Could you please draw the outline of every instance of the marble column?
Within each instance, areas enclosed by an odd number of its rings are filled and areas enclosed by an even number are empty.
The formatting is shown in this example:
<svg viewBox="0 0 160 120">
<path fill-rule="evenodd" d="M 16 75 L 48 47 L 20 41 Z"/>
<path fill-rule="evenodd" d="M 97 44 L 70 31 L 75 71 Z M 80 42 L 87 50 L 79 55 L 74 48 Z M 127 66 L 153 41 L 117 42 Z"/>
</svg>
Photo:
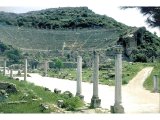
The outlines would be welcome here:
<svg viewBox="0 0 160 120">
<path fill-rule="evenodd" d="M 116 51 L 115 55 L 116 53 L 115 60 L 115 101 L 114 106 L 111 106 L 111 112 L 116 113 L 124 113 L 124 109 L 122 105 L 121 106 L 122 100 L 122 95 L 121 91 L 122 81 L 122 47 L 120 46 L 118 46 L 116 47 Z"/>
<path fill-rule="evenodd" d="M 153 92 L 158 92 L 158 88 L 159 90 L 158 85 L 159 85 L 158 80 L 158 75 L 154 75 L 153 78 Z"/>
<path fill-rule="evenodd" d="M 27 78 L 27 58 L 25 58 L 25 62 L 24 75 L 24 79 L 26 82 Z"/>
<path fill-rule="evenodd" d="M 6 73 L 6 59 L 4 59 L 4 63 L 3 70 L 3 74 L 5 77 Z"/>
<path fill-rule="evenodd" d="M 82 58 L 83 57 L 79 56 L 77 58 L 77 87 L 76 96 L 78 96 L 82 99 L 84 99 L 84 97 L 85 96 L 81 95 L 82 91 L 82 85 L 81 87 L 82 81 Z"/>
<path fill-rule="evenodd" d="M 48 77 L 47 76 L 48 74 L 48 62 L 49 61 L 45 60 L 44 67 L 44 76 Z"/>
<path fill-rule="evenodd" d="M 13 78 L 13 71 L 14 70 L 10 69 L 10 78 Z"/>
<path fill-rule="evenodd" d="M 98 53 L 94 51 L 93 54 L 93 95 L 91 99 L 91 108 L 95 108 L 100 107 L 101 102 L 101 98 L 100 100 L 98 94 L 98 90 L 99 76 L 99 57 Z"/>
</svg>

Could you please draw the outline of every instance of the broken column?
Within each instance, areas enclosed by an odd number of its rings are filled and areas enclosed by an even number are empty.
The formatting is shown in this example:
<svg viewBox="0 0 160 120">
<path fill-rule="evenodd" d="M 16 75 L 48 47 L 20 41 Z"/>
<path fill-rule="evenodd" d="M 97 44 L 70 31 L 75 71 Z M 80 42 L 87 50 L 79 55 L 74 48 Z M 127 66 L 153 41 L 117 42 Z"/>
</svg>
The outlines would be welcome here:
<svg viewBox="0 0 160 120">
<path fill-rule="evenodd" d="M 48 66 L 48 62 L 49 61 L 45 60 L 44 67 L 44 76 L 47 76 Z"/>
<path fill-rule="evenodd" d="M 6 74 L 6 58 L 4 58 L 4 61 L 3 72 L 4 77 Z"/>
<path fill-rule="evenodd" d="M 10 69 L 10 78 L 13 78 L 13 71 L 14 70 Z"/>
<path fill-rule="evenodd" d="M 122 82 L 122 48 L 121 46 L 117 46 L 116 48 L 116 52 L 115 55 L 116 53 L 115 60 L 115 101 L 114 106 L 111 106 L 111 112 L 116 113 L 124 113 L 124 109 L 122 105 L 121 106 L 122 100 L 121 90 Z"/>
<path fill-rule="evenodd" d="M 158 75 L 154 75 L 153 78 L 153 92 L 158 92 L 158 88 L 159 90 L 158 86 L 159 82 L 158 84 Z"/>
<path fill-rule="evenodd" d="M 82 90 L 81 86 L 82 80 L 82 58 L 83 57 L 79 56 L 77 58 L 77 87 L 76 96 L 81 97 L 79 98 L 84 99 L 84 97 L 85 96 L 81 95 Z"/>
<path fill-rule="evenodd" d="M 24 75 L 24 79 L 26 82 L 27 78 L 27 58 L 25 58 L 25 62 Z"/>
<path fill-rule="evenodd" d="M 98 94 L 98 90 L 99 76 L 99 56 L 97 52 L 95 50 L 93 53 L 93 95 L 91 99 L 91 106 L 89 107 L 93 108 L 97 108 L 100 107 L 101 102 L 101 98 L 100 100 Z"/>
</svg>

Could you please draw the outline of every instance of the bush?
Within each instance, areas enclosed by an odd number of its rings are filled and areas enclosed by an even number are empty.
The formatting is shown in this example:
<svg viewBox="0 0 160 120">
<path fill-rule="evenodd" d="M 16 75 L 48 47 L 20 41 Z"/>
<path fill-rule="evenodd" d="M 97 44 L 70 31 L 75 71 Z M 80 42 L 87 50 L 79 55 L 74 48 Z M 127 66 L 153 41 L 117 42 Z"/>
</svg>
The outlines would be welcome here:
<svg viewBox="0 0 160 120">
<path fill-rule="evenodd" d="M 80 98 L 76 96 L 76 97 L 69 98 L 64 101 L 64 105 L 67 110 L 72 111 L 73 111 L 77 108 L 82 106 L 83 104 L 83 103 L 80 99 Z"/>
<path fill-rule="evenodd" d="M 147 62 L 147 58 L 145 54 L 139 53 L 133 56 L 133 61 L 136 62 Z"/>
</svg>

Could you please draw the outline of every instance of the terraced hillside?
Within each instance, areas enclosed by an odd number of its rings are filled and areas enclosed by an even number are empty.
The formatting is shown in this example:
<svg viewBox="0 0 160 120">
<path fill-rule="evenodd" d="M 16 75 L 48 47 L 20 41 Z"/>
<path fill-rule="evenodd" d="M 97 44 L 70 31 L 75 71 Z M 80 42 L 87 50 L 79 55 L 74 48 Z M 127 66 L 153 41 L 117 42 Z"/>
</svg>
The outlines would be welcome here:
<svg viewBox="0 0 160 120">
<path fill-rule="evenodd" d="M 28 50 L 32 49 L 37 50 L 54 50 L 58 49 L 61 50 L 64 46 L 64 49 L 72 49 L 70 50 L 79 49 L 102 48 L 106 48 L 107 46 L 111 46 L 116 43 L 116 42 L 118 39 L 121 32 L 115 29 L 90 29 L 66 30 L 47 30 L 43 29 L 27 28 L 11 26 L 3 26 L 2 24 L 0 31 L 0 40 L 4 43 L 10 45 L 14 46 L 12 47 L 17 47 L 23 50 Z"/>
</svg>

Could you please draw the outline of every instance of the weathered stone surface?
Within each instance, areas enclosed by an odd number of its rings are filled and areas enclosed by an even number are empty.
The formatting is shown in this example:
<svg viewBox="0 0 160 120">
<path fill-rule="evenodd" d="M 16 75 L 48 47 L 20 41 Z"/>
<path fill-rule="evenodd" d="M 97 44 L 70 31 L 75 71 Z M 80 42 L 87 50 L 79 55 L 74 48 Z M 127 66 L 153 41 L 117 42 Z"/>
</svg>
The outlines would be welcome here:
<svg viewBox="0 0 160 120">
<path fill-rule="evenodd" d="M 45 87 L 44 90 L 47 91 L 52 91 L 50 89 Z"/>
<path fill-rule="evenodd" d="M 40 104 L 39 107 L 40 105 L 40 109 L 43 113 L 44 111 L 49 109 L 49 106 L 45 104 Z"/>
<path fill-rule="evenodd" d="M 11 83 L 0 83 L 0 90 L 4 90 L 8 93 L 16 93 L 17 92 L 16 85 L 15 85 Z"/>
<path fill-rule="evenodd" d="M 124 113 L 124 107 L 121 105 L 113 105 L 115 106 L 111 106 L 111 113 Z"/>
<path fill-rule="evenodd" d="M 58 100 L 57 102 L 57 106 L 61 108 L 64 108 L 65 107 L 64 102 L 63 100 Z"/>
<path fill-rule="evenodd" d="M 60 92 L 62 91 L 56 88 L 54 89 L 54 93 L 58 94 L 62 93 Z"/>
<path fill-rule="evenodd" d="M 96 108 L 100 107 L 101 103 L 101 99 L 97 98 L 99 97 L 95 98 L 97 97 L 92 97 L 91 102 L 90 108 L 91 107 L 92 108 Z"/>
<path fill-rule="evenodd" d="M 23 104 L 28 102 L 23 100 L 21 101 L 15 101 L 7 102 L 7 104 Z"/>
</svg>

